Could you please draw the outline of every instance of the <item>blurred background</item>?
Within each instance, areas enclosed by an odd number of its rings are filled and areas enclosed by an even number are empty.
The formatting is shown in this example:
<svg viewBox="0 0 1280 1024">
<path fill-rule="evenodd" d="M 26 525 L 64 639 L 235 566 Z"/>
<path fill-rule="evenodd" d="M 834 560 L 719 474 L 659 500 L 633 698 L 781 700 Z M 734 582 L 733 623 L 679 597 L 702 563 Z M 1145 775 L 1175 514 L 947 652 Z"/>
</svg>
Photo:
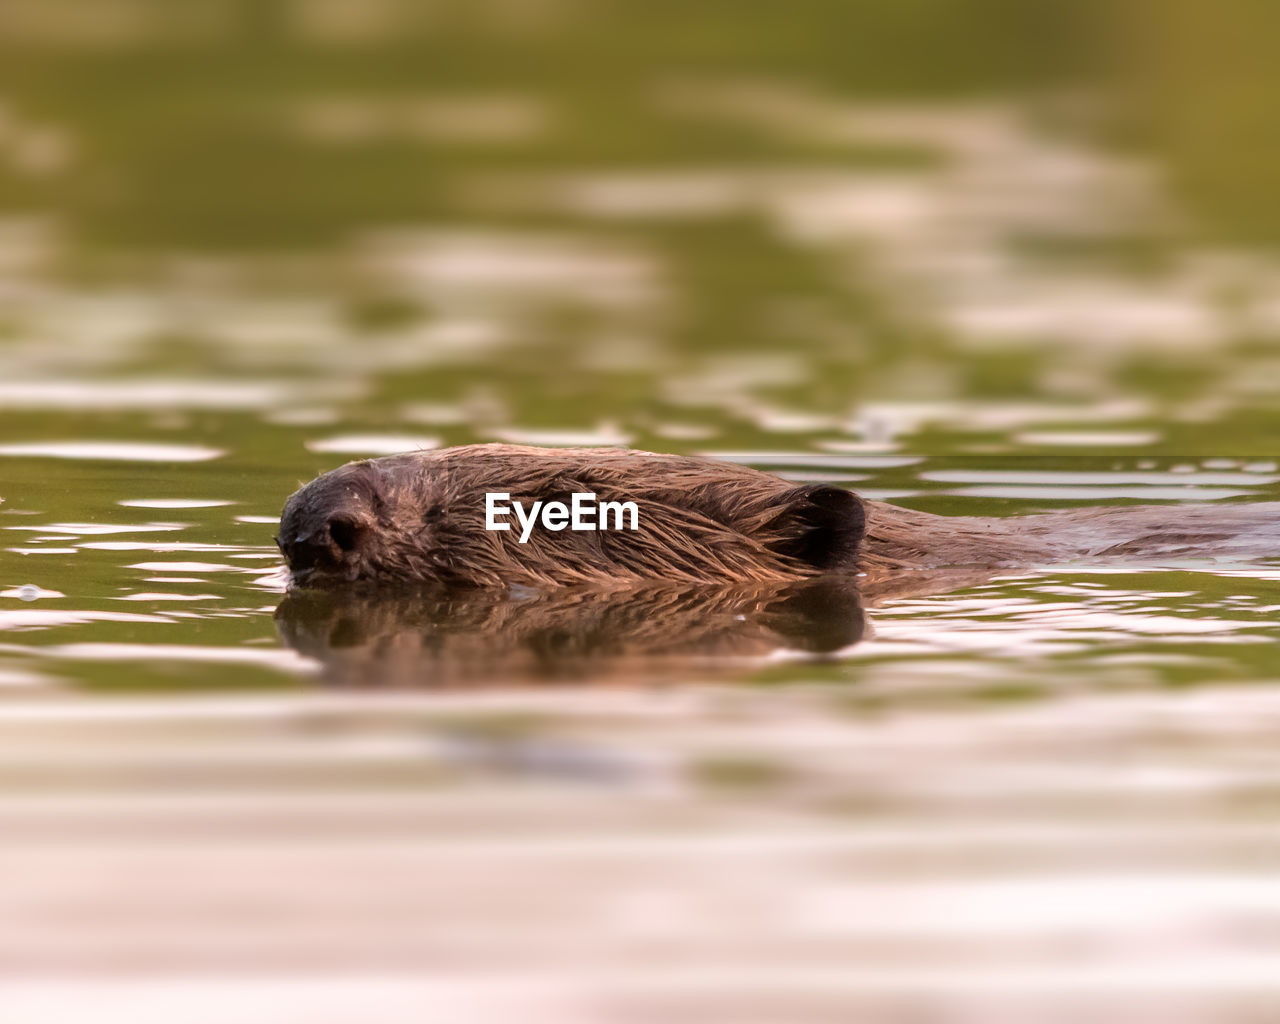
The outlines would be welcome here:
<svg viewBox="0 0 1280 1024">
<path fill-rule="evenodd" d="M 994 442 L 1011 425 L 1101 428 L 1181 454 L 1271 452 L 1275 442 L 1278 204 L 1271 188 L 1280 166 L 1270 5 L 1036 0 L 805 0 L 784 6 L 512 0 L 469 1 L 223 0 L 6 0 L 0 12 L 0 267 L 8 434 L 44 437 L 48 424 L 23 414 L 55 406 L 60 417 L 94 403 L 129 410 L 141 381 L 204 382 L 186 405 L 337 417 L 342 428 L 376 427 L 458 441 L 557 431 L 666 447 L 767 444 L 779 431 L 815 439 L 912 435 L 931 453 L 973 434 Z M 256 416 L 209 429 L 272 449 L 279 438 Z"/>
<path fill-rule="evenodd" d="M 999 515 L 1089 504 L 1280 498 L 1279 6 L 1258 0 L 793 0 L 789 4 L 590 0 L 0 0 L 0 910 L 0 989 L 13 1020 L 185 1021 L 526 1020 L 1258 1020 L 1274 1005 L 1280 934 L 1277 562 L 1068 567 L 974 582 L 955 593 L 861 600 L 757 619 L 759 600 L 593 608 L 589 634 L 580 607 L 317 607 L 283 601 L 272 534 L 282 501 L 301 481 L 352 458 L 469 441 L 619 445 L 716 455 L 936 512 Z M 665 627 L 659 661 L 618 632 L 626 623 Z"/>
</svg>

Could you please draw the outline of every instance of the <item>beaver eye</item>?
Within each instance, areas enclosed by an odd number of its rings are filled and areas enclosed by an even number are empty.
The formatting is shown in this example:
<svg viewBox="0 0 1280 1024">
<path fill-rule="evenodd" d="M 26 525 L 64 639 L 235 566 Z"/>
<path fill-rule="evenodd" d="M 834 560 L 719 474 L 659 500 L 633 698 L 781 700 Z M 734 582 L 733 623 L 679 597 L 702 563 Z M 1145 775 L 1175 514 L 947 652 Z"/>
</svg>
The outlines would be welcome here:
<svg viewBox="0 0 1280 1024">
<path fill-rule="evenodd" d="M 334 518 L 329 521 L 328 526 L 329 533 L 335 544 L 344 552 L 350 552 L 356 547 L 359 531 L 359 525 L 350 519 L 342 518 Z"/>
</svg>

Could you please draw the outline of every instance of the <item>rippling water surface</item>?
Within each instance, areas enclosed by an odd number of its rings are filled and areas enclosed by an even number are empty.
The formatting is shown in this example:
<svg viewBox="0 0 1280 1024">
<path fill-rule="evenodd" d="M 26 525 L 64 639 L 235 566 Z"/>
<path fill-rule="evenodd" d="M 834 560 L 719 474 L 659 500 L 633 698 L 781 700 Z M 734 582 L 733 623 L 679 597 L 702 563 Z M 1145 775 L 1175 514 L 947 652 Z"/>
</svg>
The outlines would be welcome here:
<svg viewBox="0 0 1280 1024">
<path fill-rule="evenodd" d="M 280 501 L 302 476 L 402 439 L 352 432 L 340 455 L 320 444 L 338 431 L 224 414 L 165 432 L 165 442 L 114 441 L 118 420 L 56 442 L 12 446 L 3 511 L 6 575 L 0 597 L 1 820 L 8 839 L 5 959 L 25 979 L 10 992 L 37 1019 L 61 1019 L 94 999 L 123 1020 L 158 1020 L 202 1002 L 208 1015 L 350 1013 L 374 999 L 405 1015 L 429 1004 L 475 1020 L 526 1006 L 554 1021 L 604 1016 L 822 1019 L 843 1013 L 1038 1012 L 1065 999 L 1072 1011 L 1249 1016 L 1272 981 L 1277 900 L 1276 616 L 1280 559 L 1055 565 L 886 594 L 575 599 L 518 594 L 489 602 L 283 597 L 272 533 Z M 1264 458 L 832 455 L 789 439 L 787 449 L 726 456 L 803 480 L 826 479 L 930 511 L 1005 515 L 1087 503 L 1275 500 L 1280 472 Z"/>
<path fill-rule="evenodd" d="M 315 428 L 262 425 L 256 446 L 236 449 L 236 438 L 202 435 L 203 445 L 71 440 L 10 448 L 3 522 L 7 575 L 0 595 L 5 677 L 28 693 L 187 691 L 206 688 L 294 688 L 317 673 L 318 662 L 281 646 L 275 613 L 284 587 L 273 537 L 279 505 L 299 480 L 345 459 L 314 443 Z M 941 680 L 948 664 L 957 670 L 941 692 L 958 698 L 996 688 L 1006 677 L 1054 691 L 1057 678 L 1087 689 L 1237 681 L 1268 671 L 1273 656 L 1278 560 L 1236 557 L 1226 544 L 1217 557 L 1129 564 L 1107 560 L 1031 568 L 986 579 L 975 576 L 866 595 L 855 615 L 865 619 L 864 632 L 831 663 L 791 665 L 798 679 L 819 678 L 865 692 L 864 680 L 887 670 Z M 855 488 L 863 495 L 948 514 L 1012 514 L 1111 503 L 1235 502 L 1277 498 L 1278 464 L 1260 459 L 1037 458 L 722 452 L 721 456 L 801 480 L 827 480 Z M 353 436 L 349 448 L 376 452 L 405 443 L 401 437 Z M 438 683 L 428 665 L 399 681 L 425 690 Z M 668 668 L 669 682 L 682 683 L 704 667 Z M 477 686 L 511 682 L 477 670 Z M 904 702 L 920 699 L 913 686 L 901 688 Z M 695 603 L 686 627 L 699 619 Z"/>
</svg>

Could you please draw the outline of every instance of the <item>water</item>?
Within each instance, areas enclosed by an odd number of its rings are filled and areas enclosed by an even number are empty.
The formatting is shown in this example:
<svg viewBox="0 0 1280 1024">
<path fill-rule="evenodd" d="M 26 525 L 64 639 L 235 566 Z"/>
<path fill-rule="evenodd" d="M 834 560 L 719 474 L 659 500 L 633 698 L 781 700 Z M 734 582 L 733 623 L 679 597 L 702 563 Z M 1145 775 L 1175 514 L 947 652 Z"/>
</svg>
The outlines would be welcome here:
<svg viewBox="0 0 1280 1024">
<path fill-rule="evenodd" d="M 365 4 L 159 5 L 99 0 L 87 6 L 12 3 L 0 49 L 0 873 L 0 990 L 14 1020 L 359 1020 L 456 1020 L 1265 1019 L 1276 994 L 1280 554 L 1227 548 L 1196 560 L 1078 561 L 869 590 L 653 591 L 628 595 L 408 595 L 392 600 L 284 595 L 273 533 L 284 498 L 302 482 L 351 458 L 475 441 L 618 445 L 715 456 L 940 514 L 1000 516 L 1082 506 L 1280 501 L 1279 318 L 1273 189 L 1274 60 L 1208 54 L 1203 38 L 1275 38 L 1269 12 L 1146 14 L 1142 4 L 805 4 L 748 16 L 736 7 L 549 3 Z"/>
<path fill-rule="evenodd" d="M 815 1020 L 848 1012 L 895 1015 L 941 1006 L 964 1012 L 1035 1012 L 1065 999 L 1074 1012 L 1171 1013 L 1167 971 L 1178 962 L 1179 1013 L 1249 1015 L 1275 955 L 1274 806 L 1280 772 L 1271 741 L 1280 711 L 1274 685 L 1278 560 L 1223 557 L 1171 564 L 1065 564 L 878 595 L 669 593 L 381 599 L 282 595 L 272 532 L 280 500 L 301 476 L 345 456 L 310 453 L 333 429 L 256 423 L 257 442 L 237 448 L 241 414 L 223 413 L 222 430 L 176 430 L 159 450 L 143 442 L 70 442 L 7 462 L 5 590 L 0 592 L 3 763 L 0 816 L 8 840 L 5 961 L 25 979 L 12 993 L 38 1020 L 72 1014 L 90 997 L 121 1019 L 156 1019 L 174 1005 L 302 1015 L 374 999 L 405 1015 L 426 1004 L 482 1020 L 520 1004 L 554 1019 L 701 1013 L 732 1021 L 749 1011 Z M 801 479 L 829 479 L 934 512 L 1006 514 L 1082 504 L 1275 499 L 1275 463 L 1252 459 L 819 455 L 789 440 L 789 450 L 733 457 Z"/>
<path fill-rule="evenodd" d="M 298 481 L 297 466 L 327 468 L 345 456 L 309 453 L 323 436 L 312 428 L 263 426 L 252 450 L 236 451 L 232 439 L 201 432 L 202 444 L 66 441 L 29 448 L 5 460 L 10 483 L 0 515 L 7 556 L 0 620 L 5 626 L 4 671 L 31 692 L 119 692 L 205 688 L 292 688 L 315 673 L 317 664 L 281 648 L 280 636 L 315 619 L 352 618 L 372 634 L 412 634 L 434 623 L 459 635 L 520 633 L 512 614 L 495 622 L 475 607 L 489 598 L 449 599 L 436 607 L 420 594 L 401 601 L 361 599 L 358 607 L 298 610 L 297 600 L 278 606 L 284 587 L 273 537 L 279 506 Z M 963 673 L 981 689 L 1009 676 L 1072 677 L 1088 664 L 1087 686 L 1104 690 L 1142 678 L 1151 687 L 1265 677 L 1273 653 L 1276 563 L 1253 551 L 1240 558 L 1225 544 L 1216 557 L 1138 564 L 1110 561 L 1042 567 L 988 578 L 971 572 L 936 584 L 905 579 L 825 616 L 825 620 L 866 620 L 856 635 L 827 646 L 841 657 L 820 667 L 797 664 L 789 671 L 855 686 L 869 673 L 891 663 L 905 679 L 920 671 L 935 677 L 941 660 L 961 658 L 983 667 Z M 945 514 L 1009 514 L 1106 503 L 1275 501 L 1280 477 L 1273 462 L 1241 459 L 1184 460 L 1082 457 L 1047 459 L 726 453 L 728 457 L 795 478 L 836 482 L 867 495 Z M 555 595 L 493 599 L 518 615 L 534 605 L 570 635 L 615 630 L 618 652 L 599 651 L 600 662 L 644 653 L 646 641 L 626 624 L 665 614 L 676 633 L 660 640 L 677 649 L 716 616 L 755 615 L 765 597 L 746 593 L 740 614 L 717 593 L 694 593 L 675 611 L 656 599 L 646 614 L 619 606 L 609 627 L 597 602 L 587 623 L 574 595 L 559 602 Z M 805 646 L 799 635 L 781 632 L 768 643 L 742 637 L 742 659 Z M 480 669 L 455 671 L 481 687 L 511 681 L 488 659 Z M 424 652 L 421 669 L 403 665 L 400 683 L 428 688 L 438 682 Z M 273 465 L 263 454 L 290 442 L 297 454 L 287 465 Z M 590 682 L 591 650 L 577 652 L 576 682 Z M 734 655 L 734 642 L 723 638 L 713 654 Z M 555 655 L 547 653 L 546 677 L 556 679 Z M 969 683 L 956 680 L 957 697 Z"/>
</svg>

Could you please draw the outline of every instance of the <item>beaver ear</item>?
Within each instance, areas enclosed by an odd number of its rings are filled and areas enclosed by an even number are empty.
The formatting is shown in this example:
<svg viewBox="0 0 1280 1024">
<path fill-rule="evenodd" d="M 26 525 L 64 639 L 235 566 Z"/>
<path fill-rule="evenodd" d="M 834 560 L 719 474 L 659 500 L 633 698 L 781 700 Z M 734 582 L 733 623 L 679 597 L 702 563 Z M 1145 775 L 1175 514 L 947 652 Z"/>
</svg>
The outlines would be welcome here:
<svg viewBox="0 0 1280 1024">
<path fill-rule="evenodd" d="M 769 545 L 773 550 L 822 570 L 852 569 L 867 524 L 862 500 L 849 490 L 827 485 L 809 485 L 792 489 L 780 496 L 779 503 L 783 507 L 770 526 L 781 535 L 779 540 Z"/>
</svg>

